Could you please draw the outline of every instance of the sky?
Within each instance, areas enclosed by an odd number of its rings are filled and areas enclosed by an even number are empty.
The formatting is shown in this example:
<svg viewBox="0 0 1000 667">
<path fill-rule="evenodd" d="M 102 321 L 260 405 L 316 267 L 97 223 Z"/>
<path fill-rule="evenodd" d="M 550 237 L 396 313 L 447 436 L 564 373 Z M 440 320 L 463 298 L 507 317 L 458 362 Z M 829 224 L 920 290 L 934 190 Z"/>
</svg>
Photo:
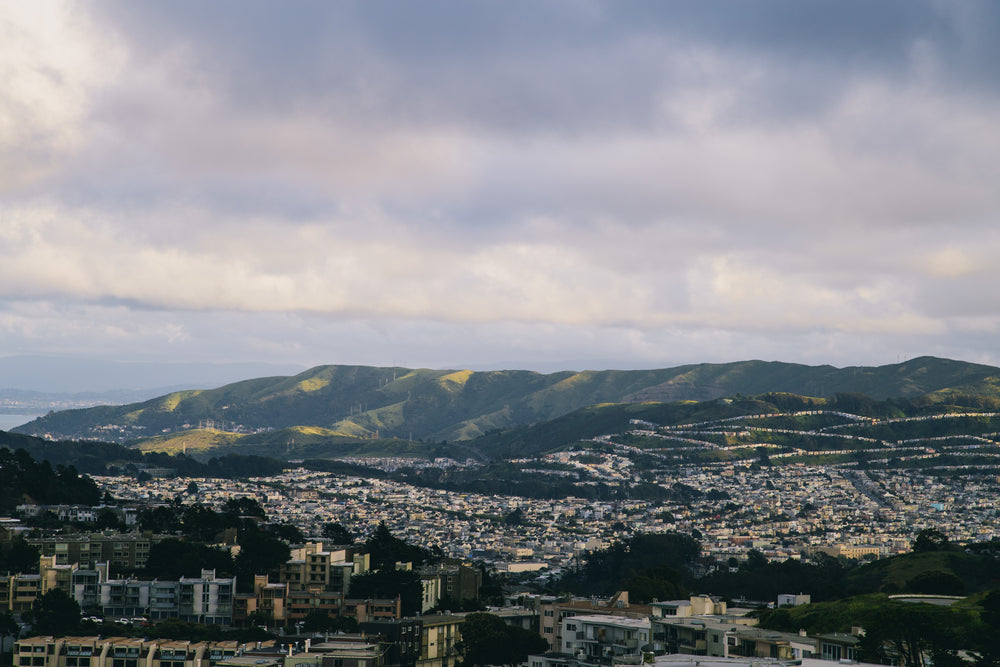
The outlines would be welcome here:
<svg viewBox="0 0 1000 667">
<path fill-rule="evenodd" d="M 756 359 L 842 366 L 887 364 L 926 354 L 1000 366 L 1000 3 L 928 1 L 452 2 L 19 2 L 0 0 L 0 356 L 33 355 L 149 363 L 363 364 L 442 368 L 636 368 Z"/>
</svg>

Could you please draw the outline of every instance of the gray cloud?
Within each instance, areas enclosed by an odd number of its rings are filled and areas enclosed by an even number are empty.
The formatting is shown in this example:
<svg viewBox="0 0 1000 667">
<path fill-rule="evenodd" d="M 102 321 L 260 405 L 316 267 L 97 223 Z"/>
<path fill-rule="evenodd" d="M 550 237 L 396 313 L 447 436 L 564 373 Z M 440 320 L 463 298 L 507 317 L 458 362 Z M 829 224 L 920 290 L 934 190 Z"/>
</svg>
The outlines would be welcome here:
<svg viewBox="0 0 1000 667">
<path fill-rule="evenodd" d="M 555 1 L 528 5 L 492 3 L 105 3 L 4 9 L 0 79 L 12 93 L 0 98 L 0 294 L 0 336 L 9 350 L 169 356 L 382 363 L 405 355 L 426 364 L 476 364 L 491 360 L 618 359 L 628 363 L 769 357 L 818 362 L 882 362 L 906 341 L 909 351 L 999 361 L 990 341 L 997 332 L 1000 238 L 993 230 L 1000 207 L 1000 98 L 996 73 L 1000 12 L 992 3 L 887 2 L 613 3 Z M 62 320 L 66 335 L 46 328 Z"/>
</svg>

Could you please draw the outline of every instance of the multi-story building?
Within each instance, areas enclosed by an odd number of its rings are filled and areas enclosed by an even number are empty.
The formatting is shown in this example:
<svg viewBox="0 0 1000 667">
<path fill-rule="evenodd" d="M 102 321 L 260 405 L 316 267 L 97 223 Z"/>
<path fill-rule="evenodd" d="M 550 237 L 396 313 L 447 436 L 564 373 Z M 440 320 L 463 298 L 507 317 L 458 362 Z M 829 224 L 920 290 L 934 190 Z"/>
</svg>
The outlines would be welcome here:
<svg viewBox="0 0 1000 667">
<path fill-rule="evenodd" d="M 568 617 L 584 615 L 607 615 L 625 618 L 646 619 L 655 615 L 653 606 L 628 603 L 628 591 L 619 591 L 610 599 L 584 598 L 548 600 L 544 599 L 539 600 L 541 636 L 548 641 L 550 650 L 560 651 L 562 646 L 562 620 Z"/>
<path fill-rule="evenodd" d="M 654 648 L 664 652 L 723 657 L 746 657 L 773 658 L 781 660 L 793 660 L 812 656 L 816 651 L 816 640 L 800 634 L 784 633 L 707 617 L 676 618 L 664 617 L 652 619 L 652 639 Z"/>
<path fill-rule="evenodd" d="M 677 600 L 654 602 L 650 604 L 654 617 L 683 617 L 713 615 L 726 615 L 728 606 L 724 600 L 705 595 L 690 596 L 687 600 Z"/>
<path fill-rule="evenodd" d="M 858 657 L 858 645 L 860 641 L 860 627 L 850 634 L 844 633 L 837 633 L 819 634 L 814 637 L 818 645 L 819 656 L 824 660 L 837 661 L 847 660 L 854 662 Z"/>
<path fill-rule="evenodd" d="M 304 621 L 309 614 L 315 611 L 321 611 L 331 618 L 336 618 L 342 613 L 343 603 L 343 595 L 338 592 L 331 592 L 318 588 L 312 588 L 307 590 L 297 590 L 289 591 L 287 597 L 287 619 L 290 624 Z"/>
<path fill-rule="evenodd" d="M 437 589 L 439 599 L 451 599 L 456 602 L 479 598 L 479 589 L 482 583 L 482 572 L 477 568 L 462 563 L 452 562 L 421 567 L 417 570 L 426 588 Z"/>
<path fill-rule="evenodd" d="M 214 570 L 202 570 L 200 578 L 182 578 L 177 582 L 178 592 L 177 617 L 184 621 L 212 625 L 228 625 L 232 623 L 233 615 L 233 600 L 235 592 L 235 578 L 217 578 Z"/>
<path fill-rule="evenodd" d="M 4 607 L 14 613 L 20 614 L 30 610 L 35 600 L 41 594 L 42 576 L 35 574 L 15 574 L 6 576 L 0 576 L 0 607 Z"/>
<path fill-rule="evenodd" d="M 182 578 L 178 581 L 118 580 L 108 580 L 100 583 L 99 604 L 105 617 L 114 618 L 130 618 L 147 616 L 152 620 L 178 618 L 185 621 L 205 624 L 228 625 L 233 622 L 233 601 L 236 581 L 232 578 L 217 578 L 214 570 L 203 570 L 199 578 Z"/>
<path fill-rule="evenodd" d="M 41 579 L 40 594 L 44 595 L 52 590 L 60 589 L 68 594 L 72 594 L 72 576 L 79 567 L 77 563 L 67 564 L 56 564 L 56 556 L 40 556 L 39 573 Z"/>
<path fill-rule="evenodd" d="M 421 654 L 422 619 L 401 619 L 370 621 L 359 624 L 359 630 L 367 637 L 378 644 L 381 650 L 383 663 L 381 667 L 416 667 L 416 663 Z"/>
<path fill-rule="evenodd" d="M 253 645 L 233 642 L 193 642 L 172 640 L 146 640 L 135 638 L 61 637 L 57 638 L 42 636 L 22 639 L 15 643 L 13 648 L 14 666 L 19 667 L 211 667 L 242 655 L 253 649 Z"/>
<path fill-rule="evenodd" d="M 615 659 L 640 656 L 645 652 L 651 652 L 650 637 L 650 620 L 607 615 L 582 615 L 564 618 L 562 622 L 562 653 L 587 658 L 609 659 L 612 663 Z"/>
<path fill-rule="evenodd" d="M 450 615 L 429 615 L 421 617 L 421 643 L 420 656 L 416 663 L 416 667 L 454 667 L 460 657 L 456 645 L 461 640 L 460 626 L 465 617 Z"/>
<path fill-rule="evenodd" d="M 100 605 L 104 616 L 110 618 L 128 618 L 141 617 L 148 613 L 150 600 L 150 588 L 153 582 L 140 580 L 126 579 L 108 580 L 100 584 Z"/>
<path fill-rule="evenodd" d="M 92 569 L 100 562 L 108 562 L 113 571 L 130 572 L 144 568 L 148 559 L 151 546 L 168 536 L 133 533 L 93 533 L 89 535 L 60 535 L 44 537 L 27 538 L 26 541 L 39 549 L 42 556 L 55 556 L 54 565 L 70 565 L 75 563 L 82 569 Z"/>
<path fill-rule="evenodd" d="M 356 620 L 360 623 L 378 620 L 388 620 L 402 618 L 402 599 L 398 596 L 391 599 L 347 599 L 343 601 L 343 614 Z"/>
<path fill-rule="evenodd" d="M 279 568 L 279 583 L 287 583 L 290 591 L 300 591 L 310 589 L 319 589 L 330 592 L 337 592 L 348 595 L 350 578 L 355 571 L 354 554 L 352 549 L 337 549 L 330 551 L 325 551 L 323 543 L 308 543 L 292 549 L 292 557 Z"/>
<path fill-rule="evenodd" d="M 85 613 L 90 613 L 98 608 L 100 603 L 100 584 L 109 579 L 107 563 L 98 563 L 94 569 L 77 569 L 72 572 L 70 583 L 70 595 L 74 598 Z"/>
</svg>

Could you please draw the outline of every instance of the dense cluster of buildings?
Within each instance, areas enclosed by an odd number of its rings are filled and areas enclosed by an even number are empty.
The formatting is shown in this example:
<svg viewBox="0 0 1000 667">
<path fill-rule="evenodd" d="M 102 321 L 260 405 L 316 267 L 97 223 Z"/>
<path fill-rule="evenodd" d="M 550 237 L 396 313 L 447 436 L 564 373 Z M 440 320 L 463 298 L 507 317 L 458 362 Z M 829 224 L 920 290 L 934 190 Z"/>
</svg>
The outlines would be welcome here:
<svg viewBox="0 0 1000 667">
<path fill-rule="evenodd" d="M 250 592 L 238 592 L 234 578 L 217 577 L 214 570 L 203 570 L 200 577 L 182 577 L 177 581 L 114 578 L 109 573 L 141 570 L 145 565 L 152 545 L 167 537 L 134 532 L 30 537 L 26 541 L 40 549 L 41 555 L 38 573 L 9 573 L 0 577 L 0 607 L 19 614 L 29 611 L 38 597 L 59 588 L 75 600 L 83 611 L 111 619 L 140 619 L 154 621 L 173 619 L 211 625 L 235 625 L 262 624 L 280 628 L 304 622 L 311 612 L 319 610 L 332 619 L 345 616 L 357 622 L 402 618 L 402 604 L 399 597 L 383 599 L 351 597 L 351 577 L 369 572 L 370 555 L 354 547 L 311 542 L 293 547 L 290 559 L 279 568 L 276 582 L 263 575 L 256 576 Z M 409 563 L 399 563 L 396 568 L 416 570 L 423 589 L 421 612 L 428 612 L 442 600 L 476 600 L 482 580 L 482 570 L 460 562 L 444 562 L 415 568 Z"/>
<path fill-rule="evenodd" d="M 184 496 L 185 501 L 216 505 L 235 497 L 250 496 L 258 500 L 273 520 L 291 523 L 316 536 L 326 522 L 338 522 L 362 538 L 384 521 L 395 536 L 428 547 L 438 547 L 450 558 L 483 560 L 507 572 L 542 570 L 555 573 L 586 551 L 604 547 L 623 535 L 677 531 L 698 536 L 705 554 L 720 560 L 743 557 L 752 548 L 771 559 L 783 560 L 818 551 L 850 557 L 878 557 L 907 551 L 915 535 L 924 528 L 934 528 L 960 543 L 998 538 L 998 510 L 990 500 L 1000 493 L 1000 476 L 948 479 L 909 469 L 888 473 L 830 466 L 785 465 L 753 469 L 741 464 L 681 468 L 663 485 L 683 484 L 698 493 L 677 502 L 579 499 L 538 500 L 519 497 L 489 496 L 422 488 L 388 480 L 348 478 L 296 469 L 280 476 L 250 481 L 200 480 L 197 497 Z M 158 478 L 137 484 L 133 478 L 100 478 L 100 483 L 117 498 L 142 503 L 168 502 L 183 494 L 188 480 Z M 516 509 L 524 519 L 514 525 L 502 519 Z"/>
<path fill-rule="evenodd" d="M 788 666 L 804 659 L 816 658 L 827 661 L 853 661 L 859 637 L 853 634 L 808 635 L 775 632 L 758 628 L 745 609 L 728 609 L 723 601 L 705 596 L 643 605 L 629 604 L 627 592 L 620 592 L 609 599 L 561 599 L 537 596 L 521 596 L 519 605 L 493 611 L 510 623 L 541 632 L 548 642 L 551 650 L 528 656 L 528 667 L 585 667 L 620 664 L 659 664 L 668 657 L 683 654 L 729 659 L 750 658 L 758 665 Z M 319 636 L 289 635 L 272 642 L 200 642 L 118 637 L 29 637 L 14 644 L 14 665 L 24 667 L 454 667 L 460 656 L 461 629 L 465 614 L 434 614 L 414 617 L 373 619 L 360 623 L 358 633 Z"/>
<path fill-rule="evenodd" d="M 281 644 L 200 643 L 93 637 L 24 639 L 15 647 L 15 666 L 33 667 L 450 667 L 458 659 L 463 613 L 430 614 L 440 601 L 477 598 L 482 575 L 472 559 L 506 572 L 552 577 L 584 554 L 631 534 L 676 531 L 699 538 L 706 563 L 721 567 L 754 549 L 774 561 L 820 552 L 850 558 L 874 558 L 907 551 L 919 530 L 932 527 L 959 543 L 998 539 L 998 511 L 992 500 L 1000 490 L 1000 476 L 945 477 L 904 469 L 890 473 L 851 466 L 793 464 L 755 467 L 739 461 L 677 466 L 657 483 L 685 491 L 676 501 L 657 502 L 615 494 L 614 499 L 570 498 L 547 500 L 448 492 L 388 480 L 345 477 L 297 469 L 275 477 L 247 480 L 200 479 L 193 491 L 188 479 L 152 476 L 142 483 L 131 477 L 95 478 L 120 504 L 114 508 L 21 507 L 21 515 L 47 510 L 66 521 L 95 522 L 103 511 L 134 527 L 139 507 L 178 502 L 216 506 L 247 496 L 258 501 L 271 522 L 293 524 L 310 536 L 319 536 L 325 524 L 337 521 L 361 541 L 383 522 L 395 537 L 443 552 L 444 564 L 415 569 L 422 584 L 421 616 L 404 617 L 401 598 L 360 598 L 351 594 L 351 578 L 368 573 L 370 564 L 364 549 L 319 540 L 293 545 L 291 558 L 270 577 L 258 576 L 241 592 L 236 581 L 209 570 L 173 581 L 117 578 L 115 573 L 141 571 L 160 536 L 141 533 L 84 533 L 27 539 L 42 553 L 38 572 L 0 575 L 0 608 L 21 614 L 50 589 L 63 589 L 88 613 L 105 618 L 150 623 L 171 619 L 226 626 L 301 627 L 312 612 L 355 621 L 362 632 L 321 641 L 292 638 Z M 493 613 L 546 639 L 549 651 L 529 657 L 528 667 L 584 667 L 601 664 L 654 664 L 672 667 L 699 667 L 676 656 L 684 653 L 714 658 L 721 665 L 755 667 L 765 661 L 854 660 L 858 634 L 808 636 L 762 630 L 743 612 L 707 596 L 637 605 L 623 592 L 609 599 L 568 599 L 523 595 Z M 517 462 L 523 469 L 557 476 L 580 470 L 579 478 L 614 490 L 642 480 L 626 447 L 611 444 L 582 456 L 567 452 Z M 413 462 L 374 458 L 363 463 L 392 469 Z M 475 462 L 436 461 L 434 466 L 467 467 Z M 776 604 L 800 604 L 807 600 L 792 594 Z"/>
<path fill-rule="evenodd" d="M 349 635 L 341 634 L 318 638 L 299 638 L 258 642 L 165 640 L 128 637 L 74 636 L 64 637 L 39 636 L 21 639 L 12 647 L 15 667 L 449 667 L 455 664 L 455 644 L 461 617 L 429 616 L 424 618 L 388 624 L 375 622 L 365 624 L 363 632 Z"/>
</svg>

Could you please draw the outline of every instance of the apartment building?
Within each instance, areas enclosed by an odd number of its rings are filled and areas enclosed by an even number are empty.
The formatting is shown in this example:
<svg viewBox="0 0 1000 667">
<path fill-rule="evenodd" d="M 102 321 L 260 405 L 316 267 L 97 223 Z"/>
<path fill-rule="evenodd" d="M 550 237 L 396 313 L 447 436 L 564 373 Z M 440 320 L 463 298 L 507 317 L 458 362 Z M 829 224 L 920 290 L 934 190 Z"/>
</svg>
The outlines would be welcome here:
<svg viewBox="0 0 1000 667">
<path fill-rule="evenodd" d="M 460 602 L 465 600 L 478 598 L 480 587 L 482 583 L 482 572 L 477 568 L 462 563 L 452 562 L 446 562 L 436 565 L 418 567 L 417 571 L 424 585 L 425 589 L 436 590 L 439 599 L 448 599 Z"/>
<path fill-rule="evenodd" d="M 100 582 L 98 604 L 106 618 L 130 618 L 147 616 L 152 620 L 175 618 L 190 622 L 215 625 L 230 625 L 233 620 L 235 582 L 234 578 L 218 578 L 214 570 L 203 570 L 199 578 L 182 578 L 178 581 L 172 581 L 120 579 Z"/>
<path fill-rule="evenodd" d="M 595 598 L 580 598 L 551 600 L 539 599 L 539 603 L 541 636 L 547 640 L 551 651 L 560 651 L 562 646 L 562 620 L 569 617 L 585 615 L 607 615 L 625 618 L 646 619 L 654 615 L 654 609 L 649 605 L 628 603 L 628 591 L 619 591 L 609 599 Z"/>
<path fill-rule="evenodd" d="M 445 615 L 428 615 L 421 618 L 421 645 L 420 656 L 416 663 L 416 667 L 454 667 L 460 658 L 456 645 L 461 640 L 460 625 L 465 620 L 463 616 Z"/>
<path fill-rule="evenodd" d="M 345 599 L 341 593 L 326 591 L 320 588 L 291 591 L 289 583 L 270 583 L 266 575 L 256 575 L 253 593 L 235 595 L 233 602 L 233 622 L 238 625 L 245 625 L 256 619 L 263 621 L 274 628 L 302 621 L 313 610 L 322 610 L 332 617 L 343 615 L 353 618 L 360 623 L 376 620 L 402 618 L 402 598 L 384 599 Z"/>
<path fill-rule="evenodd" d="M 582 615 L 562 619 L 562 641 L 561 652 L 568 655 L 573 655 L 583 659 L 604 659 L 612 661 L 632 657 L 641 657 L 643 653 L 650 651 L 650 620 L 607 615 Z"/>
<path fill-rule="evenodd" d="M 727 604 L 723 599 L 704 595 L 691 596 L 686 600 L 677 600 L 654 602 L 650 604 L 654 617 L 685 617 L 711 615 L 725 615 L 727 611 Z"/>
<path fill-rule="evenodd" d="M 781 660 L 793 660 L 810 657 L 817 653 L 817 641 L 805 635 L 779 632 L 748 625 L 739 625 L 731 621 L 704 617 L 674 618 L 664 617 L 652 619 L 652 641 L 654 649 L 665 652 L 720 657 L 744 657 L 771 658 Z"/>
<path fill-rule="evenodd" d="M 255 645 L 232 642 L 195 642 L 172 640 L 147 640 L 135 638 L 63 637 L 56 638 L 42 636 L 22 639 L 13 645 L 13 658 L 15 667 L 211 667 L 242 655 Z"/>
<path fill-rule="evenodd" d="M 129 572 L 144 568 L 148 559 L 151 546 L 168 536 L 133 533 L 93 533 L 88 535 L 61 535 L 26 538 L 26 542 L 38 548 L 42 556 L 55 557 L 54 565 L 66 565 L 77 564 L 80 569 L 92 569 L 100 562 L 107 562 L 113 571 Z"/>
<path fill-rule="evenodd" d="M 13 575 L 0 576 L 0 608 L 5 608 L 11 612 L 20 614 L 30 610 L 35 600 L 40 594 L 42 579 L 40 575 L 28 574 L 17 574 Z"/>
</svg>

